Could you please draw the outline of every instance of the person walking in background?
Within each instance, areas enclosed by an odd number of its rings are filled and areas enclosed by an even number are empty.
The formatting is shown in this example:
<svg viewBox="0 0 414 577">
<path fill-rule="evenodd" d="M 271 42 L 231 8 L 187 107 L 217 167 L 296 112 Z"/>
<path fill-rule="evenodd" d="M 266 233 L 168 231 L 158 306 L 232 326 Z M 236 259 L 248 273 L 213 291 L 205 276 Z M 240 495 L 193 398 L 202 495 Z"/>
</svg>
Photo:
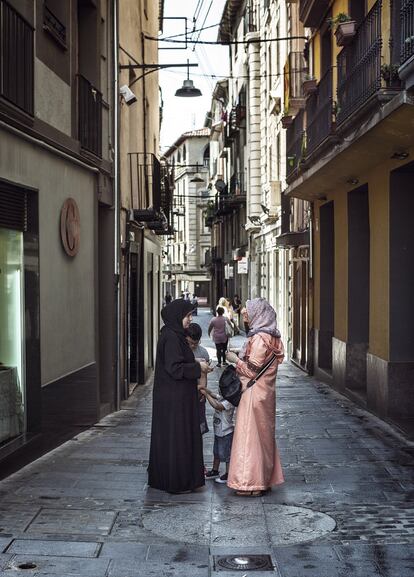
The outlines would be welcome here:
<svg viewBox="0 0 414 577">
<path fill-rule="evenodd" d="M 240 298 L 237 294 L 235 294 L 231 304 L 233 311 L 233 321 L 239 332 L 240 326 L 240 319 L 242 306 L 242 302 Z"/>
<path fill-rule="evenodd" d="M 193 315 L 196 316 L 198 315 L 198 300 L 196 295 L 194 293 L 192 296 L 191 302 L 193 306 Z"/>
<path fill-rule="evenodd" d="M 165 300 L 164 298 L 165 305 L 167 305 L 171 303 L 172 299 L 172 298 L 171 294 L 167 291 L 165 295 Z"/>
<path fill-rule="evenodd" d="M 263 297 L 247 301 L 245 315 L 250 328 L 247 341 L 238 356 L 232 352 L 226 354 L 227 361 L 234 363 L 242 384 L 243 392 L 238 408 L 227 485 L 241 495 L 259 496 L 273 485 L 281 484 L 284 480 L 275 438 L 275 387 L 277 368 L 284 358 L 284 349 L 277 326 L 276 312 Z M 271 367 L 248 389 L 246 384 L 257 375 L 261 369 L 271 358 L 276 353 L 276 358 Z"/>
<path fill-rule="evenodd" d="M 148 472 L 148 483 L 150 487 L 172 493 L 190 492 L 205 484 L 202 442 L 199 418 L 199 399 L 197 381 L 201 375 L 212 371 L 205 360 L 196 361 L 187 341 L 185 332 L 192 320 L 192 305 L 188 300 L 176 299 L 162 309 L 161 315 L 165 325 L 162 329 L 158 340 L 154 378 L 151 438 Z"/>
<path fill-rule="evenodd" d="M 210 322 L 208 330 L 208 334 L 213 341 L 216 347 L 217 355 L 217 361 L 218 359 L 217 367 L 221 367 L 222 363 L 224 367 L 227 364 L 225 360 L 225 354 L 227 349 L 228 341 L 228 336 L 226 332 L 226 323 L 229 323 L 229 321 L 224 315 L 224 309 L 220 305 L 217 309 L 217 316 L 212 318 Z"/>
</svg>

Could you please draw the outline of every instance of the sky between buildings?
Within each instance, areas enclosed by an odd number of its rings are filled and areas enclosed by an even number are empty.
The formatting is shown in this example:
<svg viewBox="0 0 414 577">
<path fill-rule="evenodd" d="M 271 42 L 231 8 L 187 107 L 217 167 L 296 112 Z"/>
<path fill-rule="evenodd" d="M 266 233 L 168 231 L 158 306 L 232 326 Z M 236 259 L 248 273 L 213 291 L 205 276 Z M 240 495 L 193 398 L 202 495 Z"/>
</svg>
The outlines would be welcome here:
<svg viewBox="0 0 414 577">
<path fill-rule="evenodd" d="M 206 115 L 210 108 L 212 91 L 216 82 L 228 74 L 228 47 L 197 44 L 193 49 L 193 45 L 189 44 L 187 49 L 176 49 L 174 44 L 160 42 L 158 47 L 163 48 L 167 47 L 172 49 L 159 51 L 159 57 L 160 63 L 186 63 L 187 59 L 192 63 L 198 63 L 198 68 L 190 68 L 190 78 L 194 81 L 194 85 L 202 91 L 202 97 L 190 98 L 183 98 L 175 97 L 175 91 L 180 88 L 187 74 L 187 70 L 183 68 L 171 68 L 160 71 L 159 77 L 164 105 L 163 120 L 161 132 L 161 151 L 165 152 L 183 132 L 197 128 L 203 127 Z M 194 15 L 198 16 L 195 25 L 196 29 L 216 24 L 220 22 L 226 0 L 165 0 L 165 13 L 164 30 L 161 37 L 165 37 L 184 33 L 184 20 L 169 20 L 168 17 L 187 17 L 187 25 L 190 32 L 193 28 L 193 19 Z M 218 32 L 218 26 L 202 31 L 200 40 L 216 41 Z M 198 38 L 198 32 L 189 37 Z M 182 40 L 184 36 L 176 38 Z"/>
</svg>

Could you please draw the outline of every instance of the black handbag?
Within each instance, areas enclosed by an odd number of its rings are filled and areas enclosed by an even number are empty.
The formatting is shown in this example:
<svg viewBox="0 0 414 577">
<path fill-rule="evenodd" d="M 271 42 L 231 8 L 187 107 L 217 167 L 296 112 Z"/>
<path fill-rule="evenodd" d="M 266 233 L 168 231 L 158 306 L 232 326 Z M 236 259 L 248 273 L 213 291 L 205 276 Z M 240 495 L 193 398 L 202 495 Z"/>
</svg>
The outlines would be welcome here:
<svg viewBox="0 0 414 577">
<path fill-rule="evenodd" d="M 229 364 L 224 370 L 219 380 L 219 389 L 222 397 L 234 406 L 238 406 L 243 392 L 241 382 L 234 366 Z M 260 370 L 254 379 L 252 379 L 247 383 L 247 389 L 254 385 L 259 378 L 266 372 L 273 363 L 277 356 L 274 352 L 269 360 Z"/>
</svg>

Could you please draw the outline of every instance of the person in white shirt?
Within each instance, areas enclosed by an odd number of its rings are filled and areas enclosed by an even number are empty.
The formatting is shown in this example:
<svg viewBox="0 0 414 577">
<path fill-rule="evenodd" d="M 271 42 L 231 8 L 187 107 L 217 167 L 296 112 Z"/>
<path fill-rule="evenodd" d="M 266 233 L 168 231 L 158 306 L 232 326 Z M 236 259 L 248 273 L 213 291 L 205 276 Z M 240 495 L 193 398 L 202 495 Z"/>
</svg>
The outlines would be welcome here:
<svg viewBox="0 0 414 577">
<path fill-rule="evenodd" d="M 234 415 L 235 407 L 229 402 L 225 400 L 219 395 L 206 388 L 200 390 L 206 397 L 209 403 L 215 410 L 213 419 L 214 433 L 214 442 L 213 453 L 214 457 L 212 469 L 206 473 L 206 479 L 214 479 L 218 483 L 227 483 L 228 471 L 229 466 L 234 427 Z M 226 467 L 226 472 L 220 476 L 219 467 L 223 461 Z"/>
</svg>

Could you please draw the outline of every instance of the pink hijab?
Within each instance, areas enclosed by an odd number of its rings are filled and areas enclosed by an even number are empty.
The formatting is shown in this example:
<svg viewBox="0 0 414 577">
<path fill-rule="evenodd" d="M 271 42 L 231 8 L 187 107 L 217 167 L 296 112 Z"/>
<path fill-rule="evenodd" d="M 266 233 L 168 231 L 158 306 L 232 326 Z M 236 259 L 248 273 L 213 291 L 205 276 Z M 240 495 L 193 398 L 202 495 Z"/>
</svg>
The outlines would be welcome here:
<svg viewBox="0 0 414 577">
<path fill-rule="evenodd" d="M 277 327 L 277 316 L 275 311 L 266 299 L 262 298 L 255 298 L 246 302 L 246 307 L 249 319 L 249 327 L 250 329 L 247 336 L 251 337 L 256 334 L 261 332 L 269 334 L 278 338 L 282 337 Z M 239 358 L 243 359 L 245 355 L 247 346 L 247 340 L 239 354 Z"/>
</svg>

